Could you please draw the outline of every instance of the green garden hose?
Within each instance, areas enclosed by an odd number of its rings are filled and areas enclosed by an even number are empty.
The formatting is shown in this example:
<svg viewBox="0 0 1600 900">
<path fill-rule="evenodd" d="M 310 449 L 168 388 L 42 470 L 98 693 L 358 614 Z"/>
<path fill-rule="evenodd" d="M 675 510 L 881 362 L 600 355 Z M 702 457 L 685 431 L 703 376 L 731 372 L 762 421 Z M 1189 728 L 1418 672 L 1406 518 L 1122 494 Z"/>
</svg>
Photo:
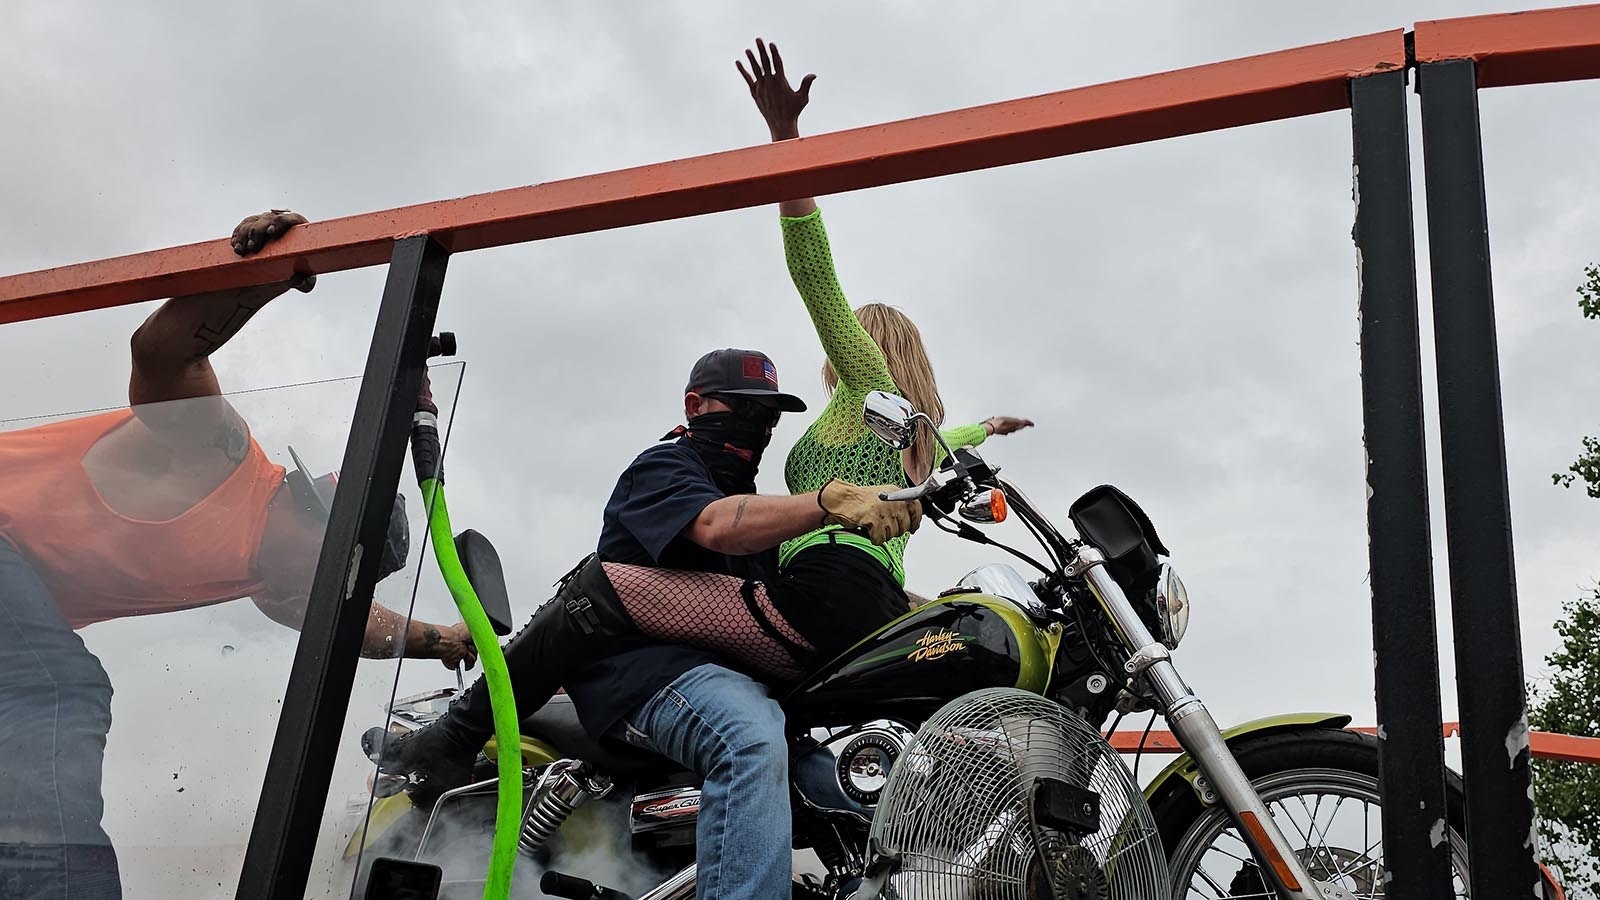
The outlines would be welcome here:
<svg viewBox="0 0 1600 900">
<path fill-rule="evenodd" d="M 442 481 L 430 478 L 420 484 L 429 514 L 428 529 L 439 569 L 476 646 L 490 695 L 496 739 L 503 752 L 497 753 L 498 781 L 496 820 L 493 847 L 483 896 L 485 900 L 508 900 L 515 857 L 517 834 L 522 812 L 522 774 L 520 754 L 513 751 L 520 745 L 520 731 L 508 669 L 495 632 L 459 559 L 449 518 Z"/>
</svg>

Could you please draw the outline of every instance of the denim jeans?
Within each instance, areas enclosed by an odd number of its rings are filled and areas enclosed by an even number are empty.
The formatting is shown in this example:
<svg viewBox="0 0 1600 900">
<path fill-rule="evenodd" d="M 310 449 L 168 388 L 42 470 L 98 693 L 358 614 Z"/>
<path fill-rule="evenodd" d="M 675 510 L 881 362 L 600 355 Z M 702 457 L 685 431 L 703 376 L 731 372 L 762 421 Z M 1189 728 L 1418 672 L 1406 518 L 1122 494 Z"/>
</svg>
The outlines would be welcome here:
<svg viewBox="0 0 1600 900">
<path fill-rule="evenodd" d="M 695 772 L 704 780 L 697 822 L 697 900 L 787 900 L 791 895 L 792 827 L 783 713 L 765 687 L 746 676 L 709 663 L 683 674 L 624 720 L 627 740 L 658 752 Z"/>
<path fill-rule="evenodd" d="M 121 896 L 116 857 L 102 825 L 101 773 L 106 739 L 110 726 L 111 685 L 103 667 L 65 620 L 45 585 L 14 547 L 0 539 L 0 715 L 0 896 L 9 900 L 114 900 Z"/>
</svg>

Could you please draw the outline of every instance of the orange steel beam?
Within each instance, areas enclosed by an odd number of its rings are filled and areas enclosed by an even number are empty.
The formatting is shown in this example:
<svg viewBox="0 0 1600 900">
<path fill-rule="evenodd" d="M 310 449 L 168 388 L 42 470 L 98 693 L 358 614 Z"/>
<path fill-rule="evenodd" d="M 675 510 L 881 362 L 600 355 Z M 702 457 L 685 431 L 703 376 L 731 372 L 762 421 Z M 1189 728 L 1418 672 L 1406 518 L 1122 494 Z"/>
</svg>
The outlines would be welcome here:
<svg viewBox="0 0 1600 900">
<path fill-rule="evenodd" d="M 1543 732 L 1530 732 L 1531 754 L 1537 758 L 1564 761 L 1588 763 L 1600 763 L 1600 738 L 1583 737 Z"/>
<path fill-rule="evenodd" d="M 1531 752 L 1535 758 L 1586 763 L 1600 763 L 1600 738 L 1583 737 L 1536 731 L 1530 733 Z M 1151 731 L 1143 743 L 1143 752 L 1162 754 L 1176 754 L 1185 751 L 1171 731 Z M 1109 741 L 1115 750 L 1125 753 L 1140 751 L 1142 732 L 1116 732 L 1110 736 Z M 1459 723 L 1450 722 L 1443 725 L 1442 732 L 1445 738 L 1459 736 Z M 1372 727 L 1356 727 L 1347 729 L 1372 735 L 1377 731 Z"/>
<path fill-rule="evenodd" d="M 0 278 L 0 323 L 283 280 L 295 272 L 324 273 L 387 263 L 395 238 L 427 232 L 452 253 L 767 204 L 802 196 L 819 196 L 1347 108 L 1350 78 L 1404 66 L 1404 33 L 1397 30 L 785 142 L 298 226 L 255 258 L 238 259 L 224 239 Z"/>
<path fill-rule="evenodd" d="M 1419 63 L 1468 58 L 1476 62 L 1479 88 L 1595 78 L 1600 76 L 1600 4 L 1571 7 L 1420 22 L 1415 25 L 1414 42 L 1415 57 Z"/>
</svg>

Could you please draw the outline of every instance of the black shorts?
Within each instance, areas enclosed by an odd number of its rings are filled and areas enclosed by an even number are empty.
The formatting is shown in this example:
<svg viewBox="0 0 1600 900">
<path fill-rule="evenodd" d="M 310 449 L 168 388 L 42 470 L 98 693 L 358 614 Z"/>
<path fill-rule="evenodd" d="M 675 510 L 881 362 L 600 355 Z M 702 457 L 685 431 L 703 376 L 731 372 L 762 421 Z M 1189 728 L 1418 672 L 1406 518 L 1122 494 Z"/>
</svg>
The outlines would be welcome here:
<svg viewBox="0 0 1600 900">
<path fill-rule="evenodd" d="M 816 650 L 811 665 L 824 664 L 910 609 L 905 592 L 882 563 L 858 548 L 828 542 L 803 548 L 784 566 L 777 580 L 766 585 L 774 607 Z"/>
</svg>

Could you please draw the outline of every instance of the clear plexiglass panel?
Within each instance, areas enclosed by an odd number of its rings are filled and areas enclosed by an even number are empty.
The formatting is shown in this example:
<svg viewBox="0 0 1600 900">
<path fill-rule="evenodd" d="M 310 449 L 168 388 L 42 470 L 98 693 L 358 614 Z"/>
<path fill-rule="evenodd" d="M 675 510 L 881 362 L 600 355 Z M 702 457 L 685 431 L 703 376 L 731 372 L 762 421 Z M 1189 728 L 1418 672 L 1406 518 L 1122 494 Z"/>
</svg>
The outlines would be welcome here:
<svg viewBox="0 0 1600 900">
<path fill-rule="evenodd" d="M 63 881 L 77 897 L 211 898 L 234 894 L 269 758 L 312 579 L 361 381 L 351 378 L 198 399 L 0 422 L 0 457 L 7 475 L 0 496 L 0 611 L 10 636 L 0 651 L 0 892 L 21 897 Z M 378 587 L 329 794 L 307 896 L 348 897 L 355 867 L 343 851 L 367 809 L 369 764 L 356 739 L 394 688 L 398 648 L 430 655 L 424 621 L 445 632 L 459 620 L 452 609 L 434 609 L 407 627 L 426 540 L 422 500 L 408 463 L 400 484 L 408 552 Z M 449 422 L 463 367 L 451 364 L 430 370 L 443 425 Z"/>
</svg>

